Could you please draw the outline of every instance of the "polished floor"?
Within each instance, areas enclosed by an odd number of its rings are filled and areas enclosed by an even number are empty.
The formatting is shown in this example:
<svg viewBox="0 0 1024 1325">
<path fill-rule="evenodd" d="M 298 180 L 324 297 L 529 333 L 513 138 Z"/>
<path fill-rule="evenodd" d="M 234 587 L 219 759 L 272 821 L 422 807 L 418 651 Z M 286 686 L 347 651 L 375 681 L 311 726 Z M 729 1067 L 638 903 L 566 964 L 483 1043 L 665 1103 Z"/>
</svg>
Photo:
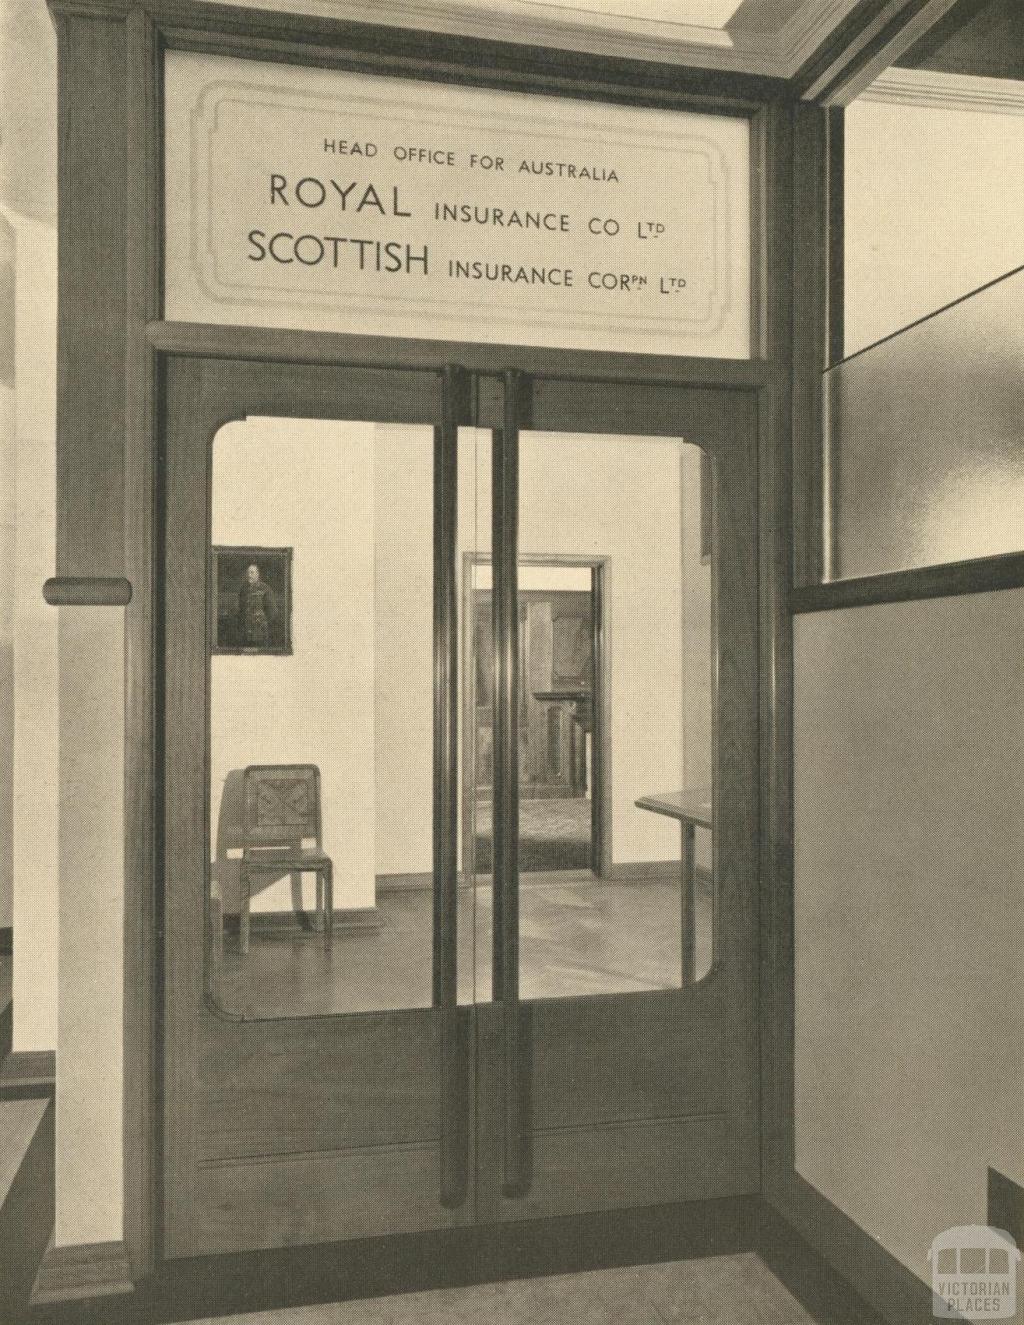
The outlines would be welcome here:
<svg viewBox="0 0 1024 1325">
<path fill-rule="evenodd" d="M 432 893 L 426 888 L 381 893 L 379 900 L 380 924 L 378 928 L 336 928 L 333 952 L 325 955 L 318 935 L 289 926 L 254 931 L 249 953 L 243 957 L 233 936 L 226 937 L 222 959 L 214 963 L 213 996 L 226 1011 L 249 1018 L 301 1016 L 430 1006 L 432 974 Z M 677 877 L 599 880 L 592 876 L 557 874 L 524 875 L 520 893 L 520 992 L 527 999 L 676 988 L 681 980 L 680 881 Z M 489 885 L 459 891 L 459 998 L 464 1004 L 491 998 L 492 897 Z M 714 907 L 709 890 L 698 889 L 696 925 L 696 969 L 698 977 L 710 969 Z"/>
<path fill-rule="evenodd" d="M 237 1325 L 528 1325 L 812 1325 L 812 1318 L 753 1252 L 734 1255 L 506 1282 L 453 1290 L 441 1290 L 356 1302 L 313 1306 L 229 1317 Z"/>
</svg>

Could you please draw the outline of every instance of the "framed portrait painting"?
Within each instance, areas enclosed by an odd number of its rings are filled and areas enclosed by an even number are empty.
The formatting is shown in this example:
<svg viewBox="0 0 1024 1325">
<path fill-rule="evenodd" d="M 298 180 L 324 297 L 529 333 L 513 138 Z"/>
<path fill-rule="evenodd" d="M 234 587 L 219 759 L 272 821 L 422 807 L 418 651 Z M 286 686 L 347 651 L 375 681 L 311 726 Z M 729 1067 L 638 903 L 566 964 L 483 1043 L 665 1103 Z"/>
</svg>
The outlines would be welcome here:
<svg viewBox="0 0 1024 1325">
<path fill-rule="evenodd" d="M 292 595 L 292 548 L 214 546 L 212 550 L 211 635 L 211 652 L 215 654 L 268 655 L 290 655 L 292 651 L 291 613 Z"/>
</svg>

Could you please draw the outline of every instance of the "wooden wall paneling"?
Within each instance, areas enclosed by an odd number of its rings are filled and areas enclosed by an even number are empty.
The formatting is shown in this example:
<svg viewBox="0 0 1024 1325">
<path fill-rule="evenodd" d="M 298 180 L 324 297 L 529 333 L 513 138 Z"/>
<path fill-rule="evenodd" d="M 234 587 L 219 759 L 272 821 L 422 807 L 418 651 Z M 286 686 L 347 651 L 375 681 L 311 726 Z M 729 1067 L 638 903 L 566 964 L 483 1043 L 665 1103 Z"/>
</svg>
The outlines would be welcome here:
<svg viewBox="0 0 1024 1325">
<path fill-rule="evenodd" d="M 56 566 L 58 576 L 122 576 L 124 568 L 123 480 L 124 475 L 126 262 L 125 245 L 127 126 L 125 96 L 127 32 L 123 17 L 91 17 L 58 9 L 53 13 L 58 39 L 58 226 L 57 527 Z"/>
</svg>

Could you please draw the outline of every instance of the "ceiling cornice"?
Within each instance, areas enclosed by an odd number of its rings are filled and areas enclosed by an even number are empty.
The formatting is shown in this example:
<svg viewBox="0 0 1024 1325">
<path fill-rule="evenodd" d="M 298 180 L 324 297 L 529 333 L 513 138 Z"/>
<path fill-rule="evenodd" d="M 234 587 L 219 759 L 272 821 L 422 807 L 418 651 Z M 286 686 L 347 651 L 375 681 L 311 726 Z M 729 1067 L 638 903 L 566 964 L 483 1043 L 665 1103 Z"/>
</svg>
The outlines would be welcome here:
<svg viewBox="0 0 1024 1325">
<path fill-rule="evenodd" d="M 486 39 L 592 55 L 710 70 L 789 79 L 828 35 L 856 7 L 860 0 L 818 0 L 797 14 L 780 32 L 770 37 L 733 31 L 632 20 L 623 28 L 572 18 L 570 9 L 553 3 L 547 16 L 544 5 L 534 0 L 501 12 L 496 5 L 446 0 L 280 0 L 272 6 L 279 12 L 307 13 L 323 18 Z M 586 12 L 585 1 L 577 7 L 582 15 Z"/>
<path fill-rule="evenodd" d="M 861 96 L 864 101 L 970 112 L 1024 115 L 1024 82 L 916 69 L 894 67 L 881 74 Z"/>
</svg>

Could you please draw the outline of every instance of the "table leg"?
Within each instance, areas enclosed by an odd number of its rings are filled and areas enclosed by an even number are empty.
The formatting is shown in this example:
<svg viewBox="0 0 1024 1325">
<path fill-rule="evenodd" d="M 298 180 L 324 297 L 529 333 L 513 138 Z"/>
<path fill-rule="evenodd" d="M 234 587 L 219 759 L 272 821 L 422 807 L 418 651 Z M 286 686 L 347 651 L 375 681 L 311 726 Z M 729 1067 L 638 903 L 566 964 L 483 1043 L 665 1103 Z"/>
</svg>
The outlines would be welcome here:
<svg viewBox="0 0 1024 1325">
<path fill-rule="evenodd" d="M 689 822 L 683 822 L 682 827 L 681 930 L 682 966 L 682 985 L 687 986 L 694 983 L 695 975 L 695 907 L 696 887 L 695 826 Z"/>
</svg>

